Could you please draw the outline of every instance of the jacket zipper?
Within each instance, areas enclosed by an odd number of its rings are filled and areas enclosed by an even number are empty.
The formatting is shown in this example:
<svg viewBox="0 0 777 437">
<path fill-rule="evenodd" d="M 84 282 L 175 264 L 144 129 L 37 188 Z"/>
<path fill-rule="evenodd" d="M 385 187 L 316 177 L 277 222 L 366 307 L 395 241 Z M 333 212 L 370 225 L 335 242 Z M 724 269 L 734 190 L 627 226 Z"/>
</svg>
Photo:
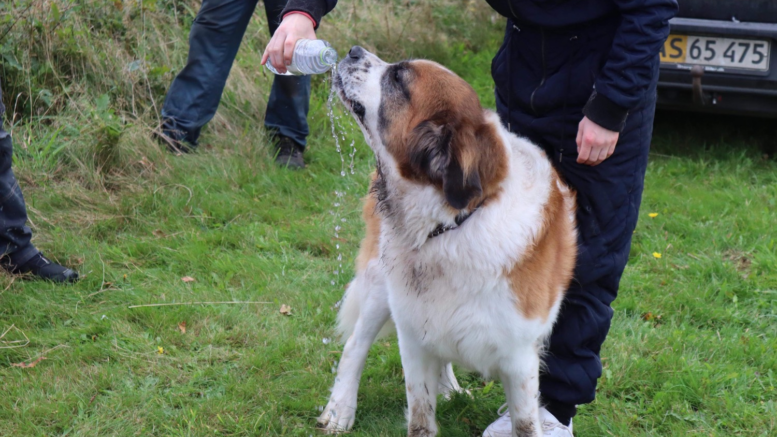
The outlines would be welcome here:
<svg viewBox="0 0 777 437">
<path fill-rule="evenodd" d="M 534 100 L 536 92 L 543 86 L 546 80 L 547 71 L 546 66 L 545 40 L 545 33 L 544 29 L 541 29 L 541 55 L 542 73 L 542 77 L 539 85 L 535 88 L 530 97 L 530 105 L 533 111 L 537 116 L 537 111 L 534 105 Z"/>
</svg>

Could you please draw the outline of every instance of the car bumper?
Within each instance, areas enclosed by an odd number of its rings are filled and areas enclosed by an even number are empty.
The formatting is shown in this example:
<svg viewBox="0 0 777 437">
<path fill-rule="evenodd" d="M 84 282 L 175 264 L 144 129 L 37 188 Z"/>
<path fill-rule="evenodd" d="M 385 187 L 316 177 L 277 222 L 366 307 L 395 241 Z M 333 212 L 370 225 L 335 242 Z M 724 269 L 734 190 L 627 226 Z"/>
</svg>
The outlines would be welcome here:
<svg viewBox="0 0 777 437">
<path fill-rule="evenodd" d="M 725 113 L 777 118 L 777 24 L 759 23 L 743 23 L 683 18 L 675 18 L 670 21 L 671 34 L 711 36 L 734 38 L 770 40 L 769 69 L 763 72 L 743 72 L 739 71 L 719 72 L 706 69 L 702 73 L 698 67 L 695 72 L 698 77 L 696 90 L 691 72 L 692 66 L 685 64 L 661 64 L 658 88 L 658 107 L 665 109 Z"/>
</svg>

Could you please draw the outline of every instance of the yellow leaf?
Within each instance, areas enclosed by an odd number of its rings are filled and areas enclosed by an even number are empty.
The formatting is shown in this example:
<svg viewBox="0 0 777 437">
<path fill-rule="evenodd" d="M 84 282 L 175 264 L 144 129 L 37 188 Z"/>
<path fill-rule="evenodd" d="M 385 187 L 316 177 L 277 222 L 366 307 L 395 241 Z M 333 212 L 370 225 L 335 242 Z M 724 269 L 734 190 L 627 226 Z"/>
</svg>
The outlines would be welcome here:
<svg viewBox="0 0 777 437">
<path fill-rule="evenodd" d="M 282 304 L 280 309 L 280 313 L 287 316 L 291 315 L 291 309 L 288 305 Z"/>
<path fill-rule="evenodd" d="M 661 254 L 657 252 L 653 252 L 653 256 L 657 259 L 659 259 L 663 256 Z"/>
<path fill-rule="evenodd" d="M 656 213 L 650 213 L 648 214 L 650 218 L 654 218 L 658 216 L 660 214 Z"/>
<path fill-rule="evenodd" d="M 186 333 L 186 323 L 185 321 L 178 323 L 178 328 L 181 333 L 184 334 Z"/>
<path fill-rule="evenodd" d="M 164 352 L 164 348 L 160 346 L 158 348 L 158 354 L 163 354 Z"/>
</svg>

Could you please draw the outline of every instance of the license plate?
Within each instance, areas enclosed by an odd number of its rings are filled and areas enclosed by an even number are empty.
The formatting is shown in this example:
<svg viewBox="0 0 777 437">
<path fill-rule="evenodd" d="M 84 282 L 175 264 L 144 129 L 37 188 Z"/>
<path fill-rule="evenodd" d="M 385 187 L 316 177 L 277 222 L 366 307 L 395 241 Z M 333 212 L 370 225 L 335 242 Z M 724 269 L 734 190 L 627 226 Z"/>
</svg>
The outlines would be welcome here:
<svg viewBox="0 0 777 437">
<path fill-rule="evenodd" d="M 724 72 L 729 69 L 763 71 L 767 71 L 769 67 L 770 41 L 764 40 L 736 39 L 717 37 L 685 35 L 672 34 L 666 41 L 660 53 L 661 62 L 667 64 L 683 64 L 708 66 L 707 70 Z"/>
</svg>

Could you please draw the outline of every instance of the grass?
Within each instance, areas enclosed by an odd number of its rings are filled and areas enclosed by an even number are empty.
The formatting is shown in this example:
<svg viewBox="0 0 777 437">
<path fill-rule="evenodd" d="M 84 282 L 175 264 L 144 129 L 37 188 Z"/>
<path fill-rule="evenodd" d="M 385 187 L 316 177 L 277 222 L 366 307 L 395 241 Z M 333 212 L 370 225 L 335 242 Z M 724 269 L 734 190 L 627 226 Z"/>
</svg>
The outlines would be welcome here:
<svg viewBox="0 0 777 437">
<path fill-rule="evenodd" d="M 374 161 L 355 128 L 339 109 L 346 173 L 334 145 L 325 103 L 330 92 L 324 78 L 315 79 L 310 119 L 312 133 L 305 172 L 290 172 L 273 167 L 260 124 L 270 78 L 263 75 L 257 61 L 267 39 L 262 14 L 255 17 L 230 79 L 219 113 L 206 129 L 200 153 L 176 158 L 159 149 L 149 138 L 165 85 L 185 60 L 186 30 L 196 3 L 159 1 L 143 9 L 127 4 L 121 12 L 97 8 L 76 16 L 67 11 L 79 3 L 61 2 L 58 28 L 42 44 L 10 52 L 27 76 L 5 70 L 4 79 L 15 92 L 7 94 L 16 149 L 15 169 L 28 203 L 35 244 L 51 257 L 78 268 L 86 278 L 72 287 L 0 277 L 0 334 L 13 326 L 0 341 L 0 358 L 0 435 L 247 435 L 313 436 L 318 407 L 325 405 L 340 349 L 332 338 L 337 303 L 350 276 L 361 232 L 358 205 Z M 659 113 L 640 219 L 609 337 L 602 352 L 605 367 L 596 402 L 581 408 L 574 427 L 579 436 L 767 436 L 777 434 L 777 327 L 777 210 L 777 163 L 762 156 L 761 142 L 773 142 L 768 122 Z M 499 42 L 500 22 L 473 27 L 459 12 L 472 2 L 413 2 L 409 13 L 392 1 L 374 5 L 376 11 L 342 7 L 321 32 L 342 52 L 356 40 L 390 60 L 417 55 L 440 60 L 474 84 L 486 106 L 494 107 L 488 66 Z M 362 382 L 354 436 L 404 436 L 404 387 L 396 339 L 389 338 L 373 346 Z M 474 395 L 439 403 L 438 418 L 444 436 L 477 436 L 490 423 L 504 398 L 500 387 L 460 370 L 460 380 Z M 56 25 L 51 11 L 33 4 L 29 21 L 18 23 L 8 38 Z M 266 304 L 209 305 L 127 308 L 131 305 L 206 301 L 270 302 Z M 147 68 L 138 77 L 122 69 L 132 62 L 131 44 L 144 49 Z M 104 22 L 124 30 L 96 28 L 90 18 L 118 18 Z M 348 169 L 351 138 L 355 141 L 354 174 Z M 31 369 L 11 365 L 47 357 Z M 433 24 L 412 17 L 429 11 Z M 281 304 L 291 306 L 290 316 L 280 314 Z"/>
</svg>

